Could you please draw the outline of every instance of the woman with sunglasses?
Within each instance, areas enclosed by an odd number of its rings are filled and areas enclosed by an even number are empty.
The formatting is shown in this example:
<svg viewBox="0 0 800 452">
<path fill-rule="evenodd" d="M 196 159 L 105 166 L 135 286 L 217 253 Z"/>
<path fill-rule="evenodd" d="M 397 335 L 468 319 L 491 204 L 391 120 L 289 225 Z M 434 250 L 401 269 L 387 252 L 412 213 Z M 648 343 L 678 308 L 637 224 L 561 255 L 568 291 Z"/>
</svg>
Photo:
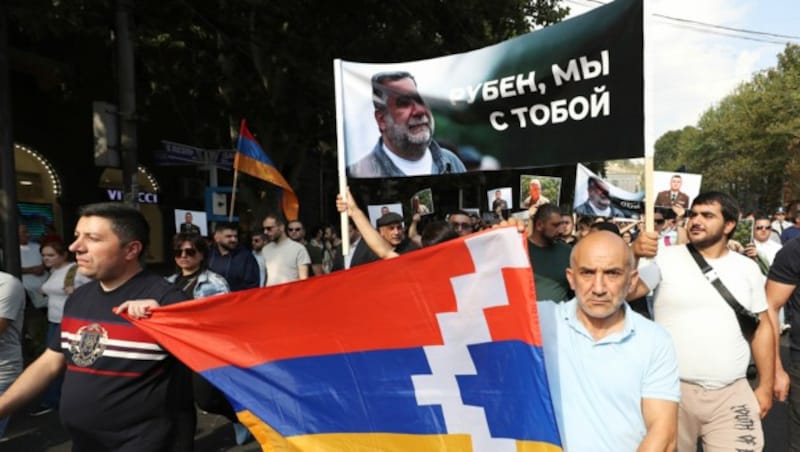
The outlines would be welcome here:
<svg viewBox="0 0 800 452">
<path fill-rule="evenodd" d="M 178 272 L 166 278 L 188 296 L 196 299 L 230 292 L 227 282 L 222 276 L 207 269 L 208 246 L 206 240 L 200 235 L 188 233 L 178 233 L 173 240 L 174 258 Z"/>
<path fill-rule="evenodd" d="M 166 279 L 189 297 L 196 299 L 222 294 L 229 293 L 229 287 L 224 277 L 212 271 L 207 269 L 208 244 L 204 237 L 197 234 L 187 233 L 178 233 L 173 240 L 174 259 L 178 271 Z M 247 439 L 248 430 L 239 424 L 234 411 L 223 394 L 202 377 L 193 372 L 192 379 L 193 394 L 196 404 L 204 411 L 222 415 L 234 423 L 235 432 L 237 443 L 241 444 Z M 192 411 L 183 422 L 187 423 L 181 429 L 187 435 L 194 434 L 196 420 Z"/>
</svg>

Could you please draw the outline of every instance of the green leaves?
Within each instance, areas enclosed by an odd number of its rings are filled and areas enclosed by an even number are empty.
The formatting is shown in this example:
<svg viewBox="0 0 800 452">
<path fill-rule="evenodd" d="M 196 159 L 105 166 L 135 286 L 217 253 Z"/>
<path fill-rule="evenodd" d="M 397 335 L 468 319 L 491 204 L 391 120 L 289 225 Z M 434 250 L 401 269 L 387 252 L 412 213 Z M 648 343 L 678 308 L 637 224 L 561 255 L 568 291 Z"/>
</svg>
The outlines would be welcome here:
<svg viewBox="0 0 800 452">
<path fill-rule="evenodd" d="M 704 174 L 702 190 L 721 190 L 729 192 L 741 202 L 744 210 L 774 207 L 800 195 L 800 166 L 797 155 L 800 150 L 800 45 L 788 45 L 779 57 L 777 67 L 755 75 L 750 81 L 742 84 L 716 106 L 705 112 L 696 126 L 666 133 L 656 143 L 655 165 L 657 169 L 672 171 L 684 164 L 689 172 Z"/>
</svg>

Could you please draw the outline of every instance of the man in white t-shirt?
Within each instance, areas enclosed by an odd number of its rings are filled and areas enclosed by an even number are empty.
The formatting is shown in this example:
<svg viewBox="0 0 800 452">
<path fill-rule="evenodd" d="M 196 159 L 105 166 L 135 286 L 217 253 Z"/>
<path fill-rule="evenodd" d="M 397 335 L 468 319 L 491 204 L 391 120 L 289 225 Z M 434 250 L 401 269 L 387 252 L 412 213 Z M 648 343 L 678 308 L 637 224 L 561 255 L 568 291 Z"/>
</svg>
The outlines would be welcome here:
<svg viewBox="0 0 800 452">
<path fill-rule="evenodd" d="M 778 242 L 771 240 L 772 226 L 770 220 L 767 216 L 761 216 L 754 219 L 753 234 L 753 247 L 756 253 L 763 257 L 767 264 L 771 266 L 777 252 L 781 249 L 782 245 Z M 745 254 L 752 258 L 756 256 L 749 247 L 745 249 Z"/>
<path fill-rule="evenodd" d="M 766 313 L 765 279 L 755 262 L 740 254 L 728 250 L 727 243 L 736 226 L 739 210 L 735 201 L 726 193 L 710 192 L 699 195 L 693 202 L 687 226 L 690 243 L 713 269 L 713 273 L 741 305 L 758 315 L 761 321 L 749 343 L 744 337 L 735 312 L 706 277 L 689 252 L 688 244 L 659 249 L 654 232 L 642 233 L 634 246 L 637 256 L 652 256 L 657 248 L 658 254 L 655 258 L 656 279 L 646 284 L 641 284 L 639 293 L 654 288 L 654 320 L 669 331 L 676 345 L 681 381 L 678 451 L 695 451 L 698 438 L 702 438 L 704 450 L 762 450 L 764 442 L 761 420 L 771 407 L 775 359 L 773 332 Z M 751 389 L 746 378 L 751 352 L 761 379 L 755 390 Z"/>
<path fill-rule="evenodd" d="M 263 221 L 264 234 L 269 241 L 262 249 L 265 262 L 267 276 L 266 287 L 298 280 L 307 279 L 309 275 L 310 257 L 305 247 L 301 244 L 289 238 L 285 232 L 285 225 L 282 219 L 275 215 L 267 215 Z"/>
</svg>

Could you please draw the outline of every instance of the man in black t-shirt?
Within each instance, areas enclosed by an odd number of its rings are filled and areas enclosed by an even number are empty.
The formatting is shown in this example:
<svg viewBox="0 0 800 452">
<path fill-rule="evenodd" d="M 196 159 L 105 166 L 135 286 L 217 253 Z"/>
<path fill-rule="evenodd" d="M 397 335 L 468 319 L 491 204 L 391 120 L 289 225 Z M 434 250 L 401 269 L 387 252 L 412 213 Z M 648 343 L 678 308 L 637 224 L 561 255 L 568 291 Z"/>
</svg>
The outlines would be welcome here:
<svg viewBox="0 0 800 452">
<path fill-rule="evenodd" d="M 143 216 L 134 208 L 122 204 L 104 203 L 83 207 L 75 231 L 75 239 L 68 249 L 76 254 L 78 269 L 82 274 L 96 280 L 77 289 L 66 302 L 60 337 L 55 337 L 44 352 L 0 398 L 0 417 L 22 407 L 66 369 L 60 406 L 62 423 L 72 439 L 74 451 L 149 451 L 192 450 L 193 425 L 180 430 L 178 418 L 193 410 L 191 398 L 186 390 L 186 369 L 148 336 L 114 313 L 120 305 L 131 300 L 152 299 L 163 305 L 183 301 L 185 296 L 162 278 L 143 269 L 142 255 L 148 244 L 149 227 Z"/>
<path fill-rule="evenodd" d="M 532 225 L 528 239 L 528 246 L 529 256 L 534 275 L 537 301 L 549 300 L 559 302 L 568 300 L 573 296 L 566 275 L 566 270 L 570 264 L 571 247 L 557 240 L 560 236 L 561 213 L 557 205 L 547 204 L 538 208 L 532 219 Z"/>
<path fill-rule="evenodd" d="M 791 323 L 790 336 L 790 365 L 784 367 L 781 361 L 781 353 L 776 353 L 776 370 L 773 396 L 780 401 L 789 401 L 789 450 L 798 450 L 800 446 L 800 310 L 800 262 L 800 237 L 787 241 L 776 255 L 769 272 L 766 287 L 766 294 L 769 307 L 769 316 L 772 323 L 778 349 L 780 351 L 780 333 L 781 329 L 778 323 L 778 314 L 781 308 L 788 303 L 785 311 Z"/>
</svg>

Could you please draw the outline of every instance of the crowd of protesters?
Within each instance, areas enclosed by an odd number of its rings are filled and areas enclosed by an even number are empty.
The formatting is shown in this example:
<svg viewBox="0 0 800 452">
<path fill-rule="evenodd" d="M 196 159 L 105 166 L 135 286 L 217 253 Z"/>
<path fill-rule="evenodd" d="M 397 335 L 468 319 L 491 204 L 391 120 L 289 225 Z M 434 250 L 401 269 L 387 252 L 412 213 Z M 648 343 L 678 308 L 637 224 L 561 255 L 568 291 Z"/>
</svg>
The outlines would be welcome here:
<svg viewBox="0 0 800 452">
<path fill-rule="evenodd" d="M 654 231 L 645 232 L 642 219 L 579 216 L 550 203 L 531 207 L 526 221 L 511 221 L 526 235 L 545 339 L 552 341 L 546 351 L 549 378 L 564 447 L 579 451 L 586 444 L 597 444 L 600 450 L 632 450 L 641 445 L 659 446 L 652 450 L 693 450 L 699 438 L 707 450 L 762 450 L 765 441 L 759 424 L 775 400 L 790 400 L 792 413 L 800 413 L 800 395 L 789 390 L 800 383 L 800 364 L 782 365 L 778 351 L 779 334 L 800 330 L 800 316 L 791 315 L 800 305 L 800 241 L 800 214 L 797 203 L 768 212 L 740 213 L 735 201 L 723 193 L 701 193 L 688 208 L 680 204 L 654 210 Z M 345 255 L 335 226 L 307 227 L 300 221 L 272 214 L 263 219 L 263 229 L 240 242 L 238 224 L 217 223 L 212 237 L 202 237 L 195 231 L 178 232 L 174 239 L 175 272 L 166 280 L 144 270 L 140 254 L 147 245 L 148 225 L 136 210 L 110 204 L 91 205 L 83 210 L 70 248 L 51 230 L 36 241 L 20 226 L 20 253 L 23 258 L 23 281 L 2 273 L 0 304 L 0 415 L 0 436 L 11 413 L 44 394 L 31 416 L 61 408 L 63 423 L 78 450 L 115 450 L 121 447 L 141 447 L 145 450 L 191 450 L 196 421 L 193 406 L 228 417 L 235 427 L 237 444 L 250 439 L 221 393 L 170 357 L 156 344 L 126 329 L 127 340 L 154 353 L 152 360 L 104 356 L 97 339 L 109 329 L 133 328 L 125 321 L 94 310 L 87 300 L 112 304 L 134 316 L 146 316 L 153 306 L 305 279 L 396 256 L 506 223 L 500 210 L 491 218 L 457 210 L 440 219 L 415 214 L 409 219 L 390 211 L 371 222 L 348 193 L 337 199 L 337 210 L 348 213 L 351 253 Z M 125 392 L 130 401 L 97 401 L 106 410 L 130 410 L 112 422 L 100 411 L 75 418 L 73 408 L 86 405 L 88 388 Z M 142 383 L 161 395 L 134 409 L 128 404 L 139 400 L 120 380 L 124 371 L 142 376 Z M 44 353 L 22 373 L 22 339 L 35 336 L 33 327 L 46 336 Z M 748 335 L 727 297 L 740 304 L 758 322 Z M 752 238 L 743 243 L 732 238 L 741 217 L 752 221 Z M 24 312 L 46 310 L 46 324 L 22 326 Z M 800 416 L 790 416 L 790 444 L 800 448 Z M 759 382 L 753 391 L 746 378 L 748 368 L 758 370 Z M 615 417 L 625 421 L 616 429 L 595 429 Z M 606 407 L 595 415 L 577 409 L 587 403 Z M 790 337 L 792 355 L 800 355 L 800 334 Z M 620 371 L 633 378 L 627 386 L 615 381 Z M 625 355 L 618 370 L 607 363 Z M 717 279 L 729 292 L 727 296 L 712 283 Z M 95 321 L 89 330 L 78 319 Z M 604 383 L 593 388 L 586 378 Z M 81 293 L 83 302 L 74 301 L 76 290 Z M 78 256 L 78 264 L 70 261 L 71 252 Z"/>
</svg>

